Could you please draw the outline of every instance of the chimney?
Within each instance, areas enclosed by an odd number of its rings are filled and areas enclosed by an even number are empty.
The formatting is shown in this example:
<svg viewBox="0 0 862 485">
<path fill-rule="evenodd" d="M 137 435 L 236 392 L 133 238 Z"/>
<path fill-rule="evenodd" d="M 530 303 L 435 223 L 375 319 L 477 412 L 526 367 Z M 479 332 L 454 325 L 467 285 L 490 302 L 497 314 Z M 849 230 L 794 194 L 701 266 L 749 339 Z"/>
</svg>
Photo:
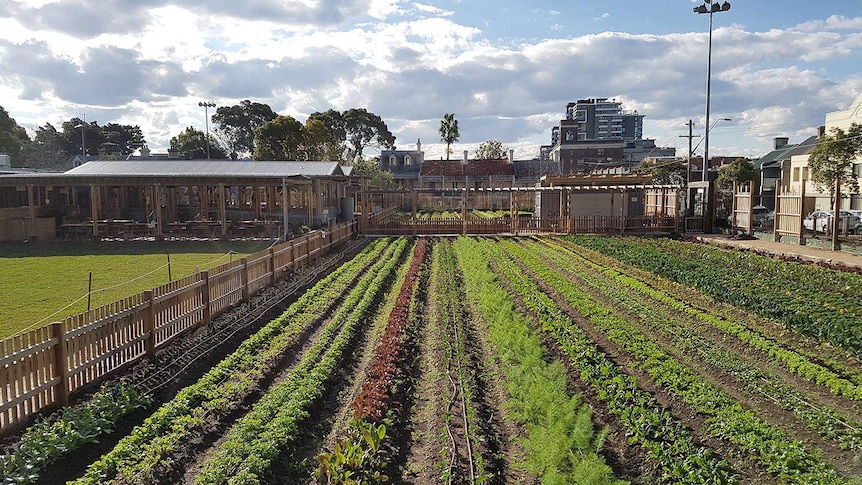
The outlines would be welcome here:
<svg viewBox="0 0 862 485">
<path fill-rule="evenodd" d="M 416 149 L 417 152 L 421 152 L 422 148 L 421 141 L 422 140 L 417 138 Z"/>
<path fill-rule="evenodd" d="M 468 162 L 469 157 L 468 152 L 468 150 L 464 150 L 463 153 L 463 158 L 462 163 L 466 165 Z"/>
<path fill-rule="evenodd" d="M 151 156 L 151 152 L 146 145 L 143 145 L 139 150 L 141 159 L 142 158 L 148 158 Z"/>
<path fill-rule="evenodd" d="M 818 138 L 821 138 L 825 136 L 826 132 L 825 126 L 822 125 L 818 127 Z"/>
<path fill-rule="evenodd" d="M 514 158 L 514 151 L 515 150 L 512 149 L 508 150 L 508 162 L 509 164 L 513 164 Z"/>
<path fill-rule="evenodd" d="M 179 159 L 180 157 L 180 152 L 178 149 L 174 148 L 170 148 L 166 151 L 168 151 L 168 158 L 171 159 Z"/>
<path fill-rule="evenodd" d="M 781 148 L 785 146 L 789 143 L 789 138 L 787 137 L 776 137 L 773 139 L 774 143 L 774 148 L 772 149 L 776 150 Z"/>
</svg>

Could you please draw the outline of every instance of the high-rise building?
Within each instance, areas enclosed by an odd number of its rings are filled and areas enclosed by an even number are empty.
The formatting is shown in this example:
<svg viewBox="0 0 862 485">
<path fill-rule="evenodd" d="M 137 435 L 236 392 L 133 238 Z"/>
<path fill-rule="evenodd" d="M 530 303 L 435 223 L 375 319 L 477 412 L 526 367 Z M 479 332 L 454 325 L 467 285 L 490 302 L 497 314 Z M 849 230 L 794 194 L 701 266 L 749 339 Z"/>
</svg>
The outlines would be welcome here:
<svg viewBox="0 0 862 485">
<path fill-rule="evenodd" d="M 600 98 L 589 98 L 567 103 L 565 119 L 559 121 L 559 125 L 552 127 L 550 145 L 540 146 L 540 160 L 551 160 L 559 163 L 562 173 L 587 173 L 612 167 L 622 166 L 624 170 L 629 170 L 646 156 L 673 156 L 676 150 L 672 148 L 655 147 L 654 140 L 643 140 L 643 123 L 644 115 L 634 111 L 625 111 L 616 99 Z"/>
<path fill-rule="evenodd" d="M 566 107 L 566 119 L 560 122 L 558 136 L 562 137 L 561 141 L 579 141 L 612 139 L 635 140 L 642 138 L 644 116 L 636 111 L 623 111 L 621 102 L 605 98 L 590 98 L 568 103 Z"/>
</svg>

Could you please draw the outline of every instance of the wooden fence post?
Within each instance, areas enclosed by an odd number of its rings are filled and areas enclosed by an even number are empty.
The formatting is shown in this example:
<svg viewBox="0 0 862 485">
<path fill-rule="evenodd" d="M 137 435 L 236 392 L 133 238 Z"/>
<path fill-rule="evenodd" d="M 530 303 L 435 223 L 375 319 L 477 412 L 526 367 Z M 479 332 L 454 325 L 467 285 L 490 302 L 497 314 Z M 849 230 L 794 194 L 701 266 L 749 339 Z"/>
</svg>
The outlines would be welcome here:
<svg viewBox="0 0 862 485">
<path fill-rule="evenodd" d="M 211 322 L 211 309 L 209 275 L 209 271 L 200 271 L 200 278 L 203 283 L 201 290 L 202 307 L 203 311 L 201 323 L 203 325 L 209 325 Z"/>
<path fill-rule="evenodd" d="M 242 302 L 246 304 L 249 300 L 249 285 L 248 265 L 247 258 L 241 258 L 241 264 L 242 268 L 241 272 Z"/>
<path fill-rule="evenodd" d="M 269 257 L 271 273 L 270 278 L 270 284 L 273 285 L 277 282 L 277 268 L 274 248 L 270 247 L 268 251 L 269 253 Z"/>
<path fill-rule="evenodd" d="M 146 290 L 143 292 L 144 298 L 148 303 L 148 306 L 144 315 L 144 333 L 146 336 L 145 346 L 146 352 L 146 356 L 150 358 L 154 357 L 155 351 L 155 339 L 156 335 L 155 328 L 155 313 L 154 290 Z"/>
<path fill-rule="evenodd" d="M 799 232 L 798 243 L 801 247 L 805 245 L 805 230 L 804 223 L 805 213 L 805 209 L 804 202 L 805 204 L 806 185 L 806 181 L 803 177 L 801 184 L 801 192 L 799 206 Z"/>
<path fill-rule="evenodd" d="M 54 389 L 56 401 L 60 406 L 67 406 L 69 396 L 68 375 L 68 361 L 65 334 L 65 330 L 62 322 L 53 322 L 51 325 L 52 336 L 58 339 L 58 341 L 54 348 L 55 365 L 56 373 L 60 380 Z"/>
</svg>

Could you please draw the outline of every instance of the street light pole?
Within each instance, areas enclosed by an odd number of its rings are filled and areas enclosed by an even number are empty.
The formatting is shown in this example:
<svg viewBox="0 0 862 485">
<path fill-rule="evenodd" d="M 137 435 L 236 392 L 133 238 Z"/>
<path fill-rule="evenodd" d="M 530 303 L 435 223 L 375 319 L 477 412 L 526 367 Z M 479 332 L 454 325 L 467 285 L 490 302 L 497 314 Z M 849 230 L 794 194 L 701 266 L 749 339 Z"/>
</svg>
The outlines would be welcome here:
<svg viewBox="0 0 862 485">
<path fill-rule="evenodd" d="M 217 106 L 215 103 L 202 101 L 198 103 L 200 107 L 204 107 L 205 111 L 206 140 L 206 147 L 207 159 L 210 160 L 210 143 L 208 123 L 208 108 Z"/>
<path fill-rule="evenodd" d="M 702 176 L 704 182 L 708 180 L 709 158 L 710 99 L 711 93 L 711 55 L 712 41 L 713 19 L 713 13 L 717 12 L 728 11 L 731 7 L 730 3 L 726 1 L 722 4 L 708 0 L 704 0 L 704 4 L 693 8 L 694 12 L 700 14 L 709 14 L 708 60 L 705 120 L 705 127 L 707 127 L 704 138 L 705 143 Z"/>
<path fill-rule="evenodd" d="M 82 158 L 83 156 L 82 164 L 87 162 L 85 135 L 86 124 L 87 123 L 83 122 L 75 126 L 75 128 L 81 128 L 82 150 Z"/>
</svg>

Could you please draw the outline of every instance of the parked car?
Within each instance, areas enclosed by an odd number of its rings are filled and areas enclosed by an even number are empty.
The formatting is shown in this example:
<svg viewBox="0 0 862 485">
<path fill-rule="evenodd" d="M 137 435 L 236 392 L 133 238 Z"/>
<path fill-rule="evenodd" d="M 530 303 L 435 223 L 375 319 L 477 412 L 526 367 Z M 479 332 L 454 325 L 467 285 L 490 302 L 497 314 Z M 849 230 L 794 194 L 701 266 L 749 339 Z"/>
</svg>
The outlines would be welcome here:
<svg viewBox="0 0 862 485">
<path fill-rule="evenodd" d="M 833 215 L 833 211 L 829 210 L 816 210 L 803 219 L 803 225 L 806 229 L 817 232 L 826 232 L 831 226 Z M 856 233 L 862 230 L 862 219 L 848 210 L 840 210 L 839 230 L 843 231 L 846 226 L 849 232 Z"/>
<path fill-rule="evenodd" d="M 775 215 L 775 211 L 770 211 L 766 206 L 759 205 L 752 208 L 752 226 L 757 227 L 771 227 L 774 225 Z M 727 217 L 728 224 L 732 223 L 733 216 L 732 214 Z"/>
<path fill-rule="evenodd" d="M 770 211 L 766 206 L 759 205 L 752 208 L 752 226 L 771 227 L 774 225 L 775 215 L 775 211 Z"/>
</svg>

